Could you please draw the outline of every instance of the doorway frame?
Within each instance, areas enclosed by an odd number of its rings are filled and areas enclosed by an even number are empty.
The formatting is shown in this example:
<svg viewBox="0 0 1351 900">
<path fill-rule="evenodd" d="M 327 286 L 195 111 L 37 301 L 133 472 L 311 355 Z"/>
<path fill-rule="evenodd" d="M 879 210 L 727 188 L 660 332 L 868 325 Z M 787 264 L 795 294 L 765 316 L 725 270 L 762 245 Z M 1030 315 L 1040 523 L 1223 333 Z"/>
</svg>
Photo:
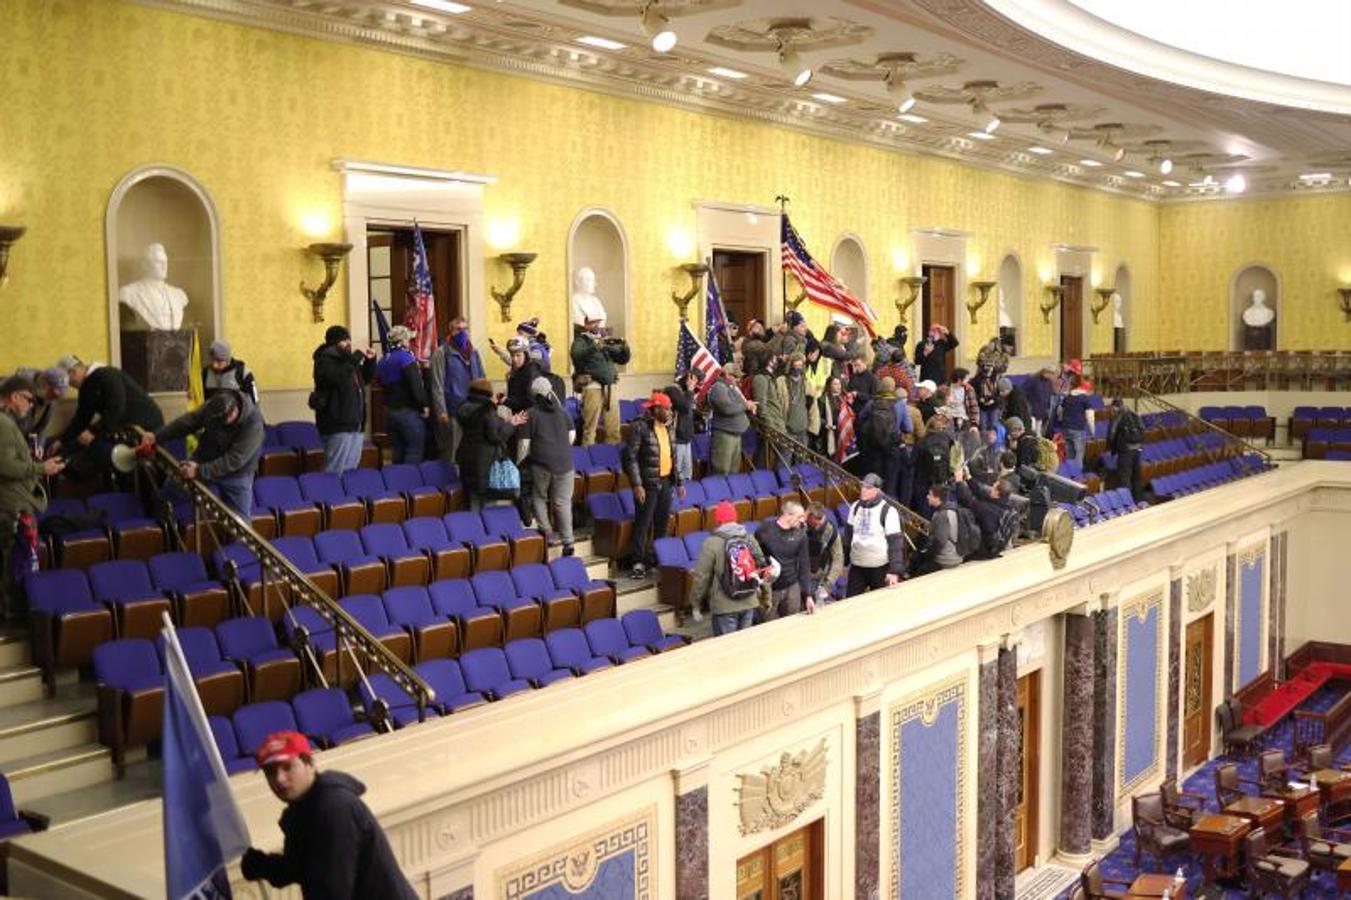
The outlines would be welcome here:
<svg viewBox="0 0 1351 900">
<path fill-rule="evenodd" d="M 711 264 L 713 250 L 762 253 L 765 260 L 766 309 L 765 324 L 768 329 L 784 320 L 784 300 L 782 282 L 781 216 L 777 208 L 717 201 L 700 200 L 695 202 L 697 260 L 682 260 L 678 262 L 699 262 Z M 690 319 L 704 326 L 701 303 L 699 315 Z"/>
<path fill-rule="evenodd" d="M 1091 301 L 1093 256 L 1099 248 L 1058 243 L 1051 245 L 1054 261 L 1049 279 L 1038 289 L 1038 298 L 1044 295 L 1045 284 L 1059 285 L 1063 276 L 1083 278 L 1084 292 L 1081 311 L 1081 344 L 1085 359 L 1092 354 L 1092 320 L 1088 310 Z M 1058 308 L 1051 316 L 1051 355 L 1061 362 L 1061 316 Z"/>
<path fill-rule="evenodd" d="M 967 259 L 967 242 L 970 232 L 944 228 L 917 228 L 912 230 L 914 274 L 921 274 L 925 265 L 951 267 L 955 270 L 954 289 L 954 325 L 952 332 L 958 339 L 959 345 L 954 352 L 953 365 L 969 367 L 969 361 L 975 359 L 975 352 L 969 345 L 969 315 L 964 315 L 968 284 Z M 922 337 L 922 321 L 923 311 L 921 302 L 916 302 L 909 311 L 910 320 L 906 323 L 912 345 Z"/>
<path fill-rule="evenodd" d="M 1215 729 L 1212 721 L 1216 695 L 1215 664 L 1216 649 L 1215 645 L 1216 623 L 1214 609 L 1209 609 L 1182 625 L 1181 665 L 1179 683 L 1179 720 L 1178 732 L 1181 738 L 1178 749 L 1181 759 L 1178 771 L 1198 769 L 1212 757 L 1215 744 Z M 1211 663 L 1210 672 L 1203 674 L 1203 684 L 1207 684 L 1208 690 L 1202 699 L 1201 714 L 1203 734 L 1204 756 L 1199 762 L 1189 765 L 1185 757 L 1186 749 L 1186 680 L 1190 658 L 1188 652 L 1188 633 L 1190 628 L 1204 624 Z"/>
<path fill-rule="evenodd" d="M 1208 615 L 1215 615 L 1212 626 L 1211 707 L 1207 714 L 1213 718 L 1210 724 L 1210 744 L 1208 748 L 1208 760 L 1214 758 L 1219 748 L 1219 736 L 1213 722 L 1214 707 L 1229 691 L 1223 642 L 1227 603 L 1227 564 L 1225 549 L 1222 547 L 1211 551 L 1193 562 L 1189 568 L 1181 574 L 1182 594 L 1180 605 L 1181 628 L 1179 649 L 1180 673 L 1184 673 L 1187 661 L 1185 640 L 1186 628 L 1194 621 Z M 1207 569 L 1214 571 L 1214 599 L 1199 609 L 1191 609 L 1189 581 Z M 1177 727 L 1178 741 L 1172 751 L 1175 755 L 1179 784 L 1200 767 L 1187 768 L 1183 764 L 1183 743 L 1185 706 L 1181 692 L 1185 686 L 1180 676 Z"/>
<path fill-rule="evenodd" d="M 342 202 L 345 240 L 354 246 L 346 261 L 347 323 L 355 347 L 371 344 L 366 286 L 368 281 L 367 228 L 371 226 L 411 227 L 414 222 L 441 230 L 462 232 L 464 259 L 461 277 L 462 311 L 472 330 L 487 325 L 485 290 L 486 267 L 477 262 L 484 259 L 483 188 L 496 182 L 495 176 L 343 159 L 334 159 L 331 166 L 343 176 Z"/>
</svg>

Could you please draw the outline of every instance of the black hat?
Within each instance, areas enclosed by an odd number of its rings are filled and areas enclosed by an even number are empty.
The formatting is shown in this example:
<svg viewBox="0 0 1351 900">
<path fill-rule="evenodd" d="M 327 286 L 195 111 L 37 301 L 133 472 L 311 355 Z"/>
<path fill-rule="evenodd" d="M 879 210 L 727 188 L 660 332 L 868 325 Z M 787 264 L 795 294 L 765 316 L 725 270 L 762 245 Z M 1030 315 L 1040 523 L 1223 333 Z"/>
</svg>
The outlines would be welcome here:
<svg viewBox="0 0 1351 900">
<path fill-rule="evenodd" d="M 325 343 L 329 345 L 333 345 L 351 338 L 350 332 L 345 326 L 339 325 L 333 325 L 328 328 L 325 333 Z"/>
</svg>

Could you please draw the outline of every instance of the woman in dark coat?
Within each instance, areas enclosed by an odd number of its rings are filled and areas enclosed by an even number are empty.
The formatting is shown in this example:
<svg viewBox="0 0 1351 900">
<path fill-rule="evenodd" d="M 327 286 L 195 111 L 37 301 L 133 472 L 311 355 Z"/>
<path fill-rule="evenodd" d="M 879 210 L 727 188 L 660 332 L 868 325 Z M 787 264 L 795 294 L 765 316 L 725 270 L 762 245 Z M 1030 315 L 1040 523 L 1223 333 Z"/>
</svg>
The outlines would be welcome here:
<svg viewBox="0 0 1351 900">
<path fill-rule="evenodd" d="M 513 422 L 498 415 L 497 406 L 493 399 L 491 382 L 484 378 L 471 382 L 467 398 L 455 412 L 463 433 L 456 457 L 462 483 L 474 509 L 481 508 L 488 485 L 489 471 L 494 461 L 503 454 L 514 431 Z"/>
</svg>

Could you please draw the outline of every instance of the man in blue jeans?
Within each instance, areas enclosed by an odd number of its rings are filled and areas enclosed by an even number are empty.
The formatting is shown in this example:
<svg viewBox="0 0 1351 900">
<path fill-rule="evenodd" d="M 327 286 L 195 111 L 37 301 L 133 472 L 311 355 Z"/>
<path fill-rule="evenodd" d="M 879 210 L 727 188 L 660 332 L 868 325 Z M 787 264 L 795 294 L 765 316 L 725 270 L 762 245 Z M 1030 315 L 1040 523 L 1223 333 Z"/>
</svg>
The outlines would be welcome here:
<svg viewBox="0 0 1351 900">
<path fill-rule="evenodd" d="M 771 569 L 764 553 L 757 542 L 736 520 L 735 506 L 725 500 L 716 506 L 714 514 L 716 529 L 704 542 L 694 567 L 690 597 L 693 619 L 701 620 L 701 607 L 707 604 L 713 616 L 712 629 L 714 636 L 749 628 L 754 624 L 754 614 L 759 605 L 760 591 L 755 590 L 742 597 L 730 596 L 725 588 L 729 544 L 743 543 L 750 552 L 755 570 L 752 577 L 758 580 L 772 580 Z"/>
<path fill-rule="evenodd" d="M 147 450 L 156 444 L 193 434 L 198 435 L 198 444 L 191 460 L 182 463 L 181 472 L 187 480 L 200 479 L 216 486 L 223 501 L 247 520 L 251 514 L 254 474 L 265 436 L 265 427 L 262 413 L 245 393 L 232 389 L 222 389 L 204 404 L 143 437 L 142 444 Z"/>
<path fill-rule="evenodd" d="M 340 474 L 359 465 L 363 447 L 366 410 L 365 386 L 371 379 L 375 369 L 375 353 L 369 348 L 360 352 L 354 351 L 349 330 L 339 324 L 328 328 L 325 334 L 325 343 L 313 352 L 314 391 L 310 395 L 310 407 L 314 410 L 316 425 L 323 439 L 325 455 L 325 471 Z"/>
</svg>

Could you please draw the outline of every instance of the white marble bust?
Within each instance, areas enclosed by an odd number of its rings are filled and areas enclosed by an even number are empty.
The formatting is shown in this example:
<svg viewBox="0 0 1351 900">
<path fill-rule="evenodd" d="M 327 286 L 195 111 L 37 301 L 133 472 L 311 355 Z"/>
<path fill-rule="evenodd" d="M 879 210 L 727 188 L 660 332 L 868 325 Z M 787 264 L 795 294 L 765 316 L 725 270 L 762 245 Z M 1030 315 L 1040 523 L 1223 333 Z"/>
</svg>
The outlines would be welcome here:
<svg viewBox="0 0 1351 900">
<path fill-rule="evenodd" d="M 120 287 L 118 296 L 121 307 L 134 314 L 131 326 L 160 331 L 181 329 L 184 310 L 189 301 L 187 295 L 182 289 L 167 283 L 168 259 L 163 245 L 153 242 L 146 249 L 143 259 L 143 278 Z"/>
<path fill-rule="evenodd" d="M 1266 296 L 1264 290 L 1259 288 L 1254 290 L 1251 296 L 1250 305 L 1243 311 L 1242 318 L 1245 325 L 1256 328 L 1265 328 L 1271 325 L 1275 317 L 1275 311 L 1266 305 Z"/>
<path fill-rule="evenodd" d="M 590 267 L 582 267 L 577 270 L 574 276 L 574 291 L 571 298 L 573 323 L 579 327 L 584 327 L 587 320 L 600 320 L 602 329 L 606 327 L 608 320 L 606 309 L 603 303 L 596 294 L 596 275 Z"/>
<path fill-rule="evenodd" d="M 1111 297 L 1113 309 L 1113 327 L 1117 329 L 1124 328 L 1123 305 L 1123 300 L 1120 294 L 1114 292 Z"/>
<path fill-rule="evenodd" d="M 1010 314 L 1007 308 L 1005 296 L 1001 288 L 998 295 L 998 308 L 997 306 L 999 328 L 1010 328 L 1014 327 L 1014 323 Z"/>
</svg>

